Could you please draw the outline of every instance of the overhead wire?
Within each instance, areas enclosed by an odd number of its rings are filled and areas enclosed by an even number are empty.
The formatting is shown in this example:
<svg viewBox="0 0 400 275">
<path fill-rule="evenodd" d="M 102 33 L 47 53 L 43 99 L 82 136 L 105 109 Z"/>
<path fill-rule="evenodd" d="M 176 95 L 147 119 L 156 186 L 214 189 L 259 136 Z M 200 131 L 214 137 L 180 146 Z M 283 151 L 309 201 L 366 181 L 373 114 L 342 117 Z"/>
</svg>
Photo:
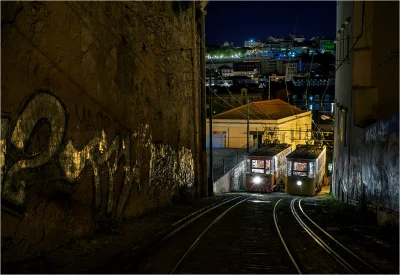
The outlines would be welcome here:
<svg viewBox="0 0 400 275">
<path fill-rule="evenodd" d="M 249 117 L 248 116 L 240 111 L 236 108 L 234 107 L 212 90 L 212 87 L 209 87 L 214 95 L 215 95 L 221 100 L 228 106 L 229 106 L 239 113 L 243 118 L 247 119 Z M 117 26 L 117 28 L 122 31 L 121 32 L 120 34 L 124 35 L 124 37 L 129 40 L 132 36 L 125 36 L 121 27 L 120 25 L 119 27 L 117 20 L 111 15 L 107 12 L 104 6 L 99 3 L 98 3 L 102 8 L 106 14 L 109 19 L 116 22 Z M 151 70 L 139 56 L 133 51 L 131 51 L 141 62 L 143 66 L 144 67 L 149 70 L 153 73 L 156 74 L 156 72 Z M 251 106 L 253 106 L 270 118 L 271 117 L 267 114 L 255 104 L 252 102 Z M 243 104 L 238 101 L 236 97 L 234 97 L 228 87 L 226 87 L 231 97 L 232 97 L 241 105 L 239 106 L 244 106 Z M 207 81 L 203 79 L 198 74 L 198 77 L 203 83 L 206 86 Z M 290 105 L 289 96 L 288 98 L 288 102 L 293 115 L 297 116 L 293 111 L 292 107 L 294 107 Z M 292 129 L 286 130 L 280 129 L 276 130 L 275 128 L 274 131 L 284 131 L 288 132 L 294 130 Z M 205 47 L 203 41 L 201 41 L 202 45 L 201 44 L 200 49 Z M 181 49 L 176 49 L 179 50 L 192 50 L 194 49 L 179 48 Z M 253 116 L 260 120 L 261 120 L 258 116 L 253 113 L 252 114 Z M 288 92 L 286 80 L 285 82 L 287 94 L 288 97 Z M 213 63 L 214 68 L 216 68 L 215 63 L 211 61 L 212 65 Z M 90 12 L 85 9 L 86 8 L 81 7 L 81 8 L 90 13 Z M 219 74 L 221 79 L 222 77 L 218 70 L 216 70 Z M 297 19 L 295 29 L 296 31 L 298 18 Z M 128 23 L 132 25 L 132 23 L 128 21 Z M 290 54 L 289 56 L 289 64 L 290 62 Z M 102 22 L 100 22 L 96 19 L 100 24 Z M 193 69 L 194 69 L 193 65 L 191 65 Z M 197 31 L 196 31 L 198 36 L 199 35 Z M 103 27 L 107 29 L 104 25 Z M 113 23 L 114 27 L 116 26 Z M 129 21 L 128 18 L 126 19 Z M 222 106 L 224 105 L 219 104 Z M 287 69 L 288 71 L 288 66 Z"/>
<path fill-rule="evenodd" d="M 365 9 L 363 6 L 362 15 L 362 27 L 361 25 L 362 30 L 360 34 L 358 35 L 356 40 L 349 51 L 348 52 L 344 59 L 341 62 L 336 69 L 335 71 L 336 73 L 341 66 L 342 66 L 349 56 L 353 51 L 355 47 L 359 40 L 373 24 L 381 18 L 382 17 L 376 18 L 372 21 L 370 25 L 368 25 L 364 30 L 364 23 Z M 386 8 L 390 3 L 390 2 L 384 7 Z M 365 0 L 364 3 L 363 5 L 365 5 Z"/>
<path fill-rule="evenodd" d="M 305 94 L 306 96 L 306 110 L 308 110 L 308 90 L 310 78 L 312 69 L 314 54 L 315 53 L 313 53 L 311 61 L 310 69 L 308 78 L 307 83 Z"/>
<path fill-rule="evenodd" d="M 269 115 L 262 110 L 256 103 L 252 102 L 249 102 L 247 103 L 251 105 L 249 106 L 253 106 L 262 113 L 269 119 L 271 119 L 270 115 Z M 218 69 L 215 64 L 211 59 L 210 61 L 213 66 L 214 66 L 215 70 L 218 74 L 221 80 L 224 80 L 221 74 L 218 70 Z M 297 117 L 297 116 L 293 111 L 292 107 L 288 101 L 290 109 L 291 110 L 293 115 Z M 232 93 L 229 89 L 229 88 L 225 86 L 231 96 L 233 97 Z M 242 104 L 241 104 L 235 97 L 234 98 L 241 106 L 245 106 Z M 203 43 L 203 47 L 205 47 L 204 45 Z M 254 112 L 253 115 L 255 116 Z M 290 58 L 290 54 L 289 57 Z M 288 60 L 290 61 L 290 59 Z M 260 119 L 259 117 L 258 119 Z M 297 26 L 297 23 L 296 24 Z"/>
<path fill-rule="evenodd" d="M 257 104 L 258 103 L 251 102 L 253 103 L 249 106 L 253 106 L 262 113 L 269 119 L 272 119 L 269 114 L 264 112 Z M 219 76 L 222 79 L 220 80 L 224 80 L 222 76 L 218 70 L 218 69 L 215 64 L 214 62 L 210 61 L 211 63 L 214 67 L 216 72 L 218 72 Z M 226 87 L 230 95 L 232 96 L 232 94 L 228 88 Z M 290 108 L 293 114 L 295 113 L 293 111 L 290 105 Z M 243 105 L 238 101 L 238 103 L 242 105 L 243 107 L 245 105 Z M 279 105 L 281 104 L 277 104 L 275 105 Z M 249 102 L 248 104 L 250 104 Z M 254 116 L 254 113 L 253 114 Z"/>
<path fill-rule="evenodd" d="M 215 72 L 217 72 L 221 80 L 224 80 L 221 74 L 212 60 L 210 60 L 211 64 L 214 66 L 215 70 Z M 234 97 L 232 93 L 226 85 L 225 87 L 230 95 L 238 102 L 240 106 L 244 106 L 243 104 L 238 101 L 236 97 Z M 260 118 L 253 113 L 253 116 L 257 117 L 256 118 L 261 120 L 261 118 Z M 250 104 L 250 102 L 247 102 L 247 104 Z M 205 47 L 204 43 L 202 46 Z M 203 43 L 203 41 L 200 42 Z M 212 80 L 209 81 L 212 82 Z M 215 84 L 217 84 L 216 82 Z"/>
<path fill-rule="evenodd" d="M 288 57 L 288 62 L 286 66 L 286 73 L 284 81 L 286 90 L 287 100 L 291 110 L 294 116 L 297 118 L 297 116 L 293 111 L 291 103 L 290 105 L 289 92 L 287 86 L 287 82 L 288 70 L 291 63 L 290 62 L 290 53 Z M 299 13 L 298 13 L 294 30 L 293 36 L 297 35 L 296 34 L 297 26 L 298 25 Z M 293 43 L 292 44 L 293 46 Z M 291 48 L 292 50 L 292 47 Z M 270 82 L 270 79 L 269 80 Z"/>
</svg>

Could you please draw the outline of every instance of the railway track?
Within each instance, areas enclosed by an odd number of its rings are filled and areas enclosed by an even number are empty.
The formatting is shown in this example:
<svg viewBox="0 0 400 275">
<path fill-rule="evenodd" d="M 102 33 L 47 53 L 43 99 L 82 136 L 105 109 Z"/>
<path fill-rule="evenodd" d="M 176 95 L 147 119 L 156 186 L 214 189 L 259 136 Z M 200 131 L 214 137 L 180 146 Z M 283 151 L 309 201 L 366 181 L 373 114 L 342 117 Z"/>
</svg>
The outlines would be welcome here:
<svg viewBox="0 0 400 275">
<path fill-rule="evenodd" d="M 308 235 L 315 241 L 314 246 L 309 249 L 314 251 L 314 254 L 319 254 L 318 258 L 322 261 L 326 261 L 330 260 L 318 253 L 322 250 L 325 252 L 338 263 L 339 269 L 337 266 L 332 269 L 332 273 L 340 273 L 363 274 L 380 273 L 376 269 L 341 243 L 317 224 L 306 214 L 301 205 L 301 199 L 295 199 L 290 200 L 290 209 L 291 213 L 301 228 L 301 231 Z M 289 243 L 292 241 L 285 237 L 282 228 L 279 224 L 276 210 L 278 205 L 282 200 L 281 198 L 275 205 L 273 215 L 276 229 L 284 247 L 297 271 L 300 275 L 305 272 L 309 274 L 308 267 L 309 263 L 301 263 L 308 257 L 314 257 L 312 256 L 303 256 L 298 254 L 303 252 L 301 249 L 295 249 L 295 245 Z M 319 249 L 315 248 L 315 244 L 321 248 Z"/>
<path fill-rule="evenodd" d="M 232 198 L 228 198 L 201 209 L 172 224 L 169 228 L 156 234 L 155 237 L 159 236 L 158 241 L 154 242 L 150 245 L 146 244 L 142 244 L 142 250 L 139 245 L 132 250 L 137 251 L 136 255 L 129 253 L 129 258 L 135 259 L 123 269 L 122 273 L 149 273 L 148 270 L 153 271 L 150 273 L 171 273 L 176 271 L 187 256 L 193 249 L 200 240 L 203 235 L 219 220 L 234 207 L 249 199 L 242 196 L 236 196 Z M 179 240 L 174 242 L 174 238 L 178 232 L 181 232 Z M 153 266 L 159 264 L 161 256 L 164 260 L 160 261 L 164 263 L 159 266 Z M 193 235 L 197 237 L 193 243 Z M 204 230 L 204 224 L 208 225 Z M 169 263 L 177 263 L 173 266 Z"/>
<path fill-rule="evenodd" d="M 181 264 L 190 252 L 194 249 L 195 245 L 199 242 L 202 236 L 217 222 L 233 208 L 242 203 L 246 201 L 251 198 L 244 198 L 230 207 L 221 214 L 204 230 L 192 244 L 187 250 L 183 256 L 180 259 L 171 272 L 171 274 L 174 274 L 178 269 Z"/>
<path fill-rule="evenodd" d="M 282 196 L 278 195 L 256 196 L 251 196 L 246 202 L 241 204 L 233 209 L 219 222 L 213 226 L 196 246 L 179 266 L 174 273 L 179 273 L 188 274 L 193 273 L 208 274 L 212 273 L 233 274 L 287 274 L 296 273 L 290 262 L 286 256 L 286 252 L 282 250 L 280 241 L 276 236 L 272 219 L 273 205 Z"/>
</svg>

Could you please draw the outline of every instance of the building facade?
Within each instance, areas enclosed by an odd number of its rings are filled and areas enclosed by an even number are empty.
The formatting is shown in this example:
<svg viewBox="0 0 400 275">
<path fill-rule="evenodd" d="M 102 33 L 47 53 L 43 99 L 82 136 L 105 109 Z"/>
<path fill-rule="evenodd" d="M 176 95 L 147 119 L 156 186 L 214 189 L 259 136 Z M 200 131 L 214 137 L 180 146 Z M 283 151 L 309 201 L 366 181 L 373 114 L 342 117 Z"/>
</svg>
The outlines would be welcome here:
<svg viewBox="0 0 400 275">
<path fill-rule="evenodd" d="M 321 53 L 328 52 L 334 54 L 336 54 L 336 41 L 333 39 L 320 39 L 319 42 L 319 49 Z"/>
<path fill-rule="evenodd" d="M 347 203 L 360 204 L 370 208 L 377 214 L 379 222 L 391 221 L 399 223 L 399 71 L 398 57 L 399 43 L 399 2 L 385 2 L 373 1 L 355 2 L 339 1 L 337 7 L 337 29 L 338 33 L 336 47 L 337 68 L 335 85 L 336 89 L 334 148 L 334 169 L 332 185 L 332 193 L 338 199 Z"/>
<path fill-rule="evenodd" d="M 245 104 L 239 107 L 213 116 L 213 127 L 212 125 L 214 147 L 225 148 L 242 148 L 246 146 L 248 135 L 250 141 L 257 139 L 258 143 L 262 143 L 266 140 L 279 140 L 280 143 L 290 143 L 295 150 L 297 144 L 304 144 L 311 139 L 312 119 L 311 112 L 301 110 L 279 99 L 273 100 L 266 100 Z M 247 134 L 247 119 L 249 116 L 249 133 Z M 207 131 L 209 134 L 209 124 L 207 119 Z"/>
<path fill-rule="evenodd" d="M 292 40 L 296 42 L 301 43 L 305 41 L 305 39 L 304 35 L 301 35 L 289 34 L 289 36 Z"/>
<path fill-rule="evenodd" d="M 303 73 L 306 74 L 317 70 L 320 66 L 320 64 L 316 63 L 301 62 L 300 60 L 298 67 L 298 69 L 299 73 Z"/>
<path fill-rule="evenodd" d="M 277 73 L 283 75 L 285 75 L 287 81 L 291 81 L 292 77 L 297 76 L 298 72 L 298 66 L 299 60 L 291 60 L 287 59 L 289 60 L 279 60 L 277 63 Z"/>
<path fill-rule="evenodd" d="M 285 40 L 284 37 L 278 36 L 269 36 L 268 39 L 268 41 L 275 42 L 280 42 Z"/>
<path fill-rule="evenodd" d="M 260 41 L 248 40 L 249 41 L 244 41 L 244 47 L 253 48 L 260 47 L 264 47 L 265 45 L 264 43 Z"/>
</svg>

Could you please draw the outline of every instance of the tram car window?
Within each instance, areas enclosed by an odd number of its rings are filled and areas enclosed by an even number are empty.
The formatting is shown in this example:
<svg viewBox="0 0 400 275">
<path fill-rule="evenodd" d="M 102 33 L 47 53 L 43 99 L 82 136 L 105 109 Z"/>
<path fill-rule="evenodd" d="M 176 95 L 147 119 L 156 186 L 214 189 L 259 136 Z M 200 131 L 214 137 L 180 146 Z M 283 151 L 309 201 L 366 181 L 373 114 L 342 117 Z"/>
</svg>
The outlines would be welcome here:
<svg viewBox="0 0 400 275">
<path fill-rule="evenodd" d="M 318 145 L 298 145 L 295 150 L 286 156 L 287 162 L 287 170 L 285 184 L 286 186 L 285 191 L 293 195 L 304 195 L 313 196 L 321 190 L 321 184 L 325 172 L 326 152 L 326 148 Z"/>
<path fill-rule="evenodd" d="M 272 144 L 266 144 L 261 148 L 248 154 L 247 157 L 246 182 L 247 190 L 254 192 L 270 192 L 276 190 L 284 190 L 284 183 L 286 172 L 286 157 L 291 151 L 291 144 L 284 144 L 274 143 Z"/>
</svg>

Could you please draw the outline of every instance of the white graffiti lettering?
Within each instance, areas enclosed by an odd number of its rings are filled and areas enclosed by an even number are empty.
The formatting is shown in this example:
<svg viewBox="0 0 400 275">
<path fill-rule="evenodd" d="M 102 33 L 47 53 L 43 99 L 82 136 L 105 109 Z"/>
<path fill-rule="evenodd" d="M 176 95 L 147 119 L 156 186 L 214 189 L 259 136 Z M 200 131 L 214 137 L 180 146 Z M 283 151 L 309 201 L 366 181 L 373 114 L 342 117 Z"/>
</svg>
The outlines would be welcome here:
<svg viewBox="0 0 400 275">
<path fill-rule="evenodd" d="M 47 164 L 53 160 L 59 162 L 64 178 L 70 182 L 78 182 L 86 166 L 90 166 L 93 172 L 95 190 L 94 198 L 96 210 L 101 203 L 100 182 L 101 171 L 105 166 L 108 173 L 108 193 L 107 210 L 110 214 L 116 209 L 117 216 L 122 214 L 133 185 L 135 184 L 140 192 L 139 173 L 142 166 L 149 166 L 149 185 L 161 192 L 163 190 L 173 190 L 185 184 L 190 187 L 194 180 L 194 168 L 193 157 L 190 150 L 184 147 L 178 151 L 166 144 L 153 144 L 149 125 L 139 125 L 139 131 L 132 134 L 128 133 L 122 139 L 117 134 L 111 143 L 107 143 L 107 137 L 104 129 L 95 133 L 94 137 L 81 149 L 77 149 L 71 140 L 64 142 L 67 120 L 67 110 L 58 98 L 49 92 L 40 92 L 32 97 L 28 102 L 17 119 L 8 144 L 6 135 L 10 123 L 6 118 L 2 118 L 1 149 L 1 168 L 3 188 L 2 197 L 8 201 L 18 206 L 23 205 L 26 198 L 24 181 L 16 179 L 16 175 L 29 169 L 36 168 Z M 32 137 L 41 124 L 48 124 L 50 131 L 47 142 L 38 152 L 28 153 L 27 147 Z M 121 159 L 124 159 L 122 185 L 118 203 L 114 204 L 114 177 Z M 7 170 L 7 163 L 8 153 L 7 148 L 12 145 L 18 150 L 17 161 Z M 135 157 L 131 160 L 131 149 L 134 149 Z"/>
<path fill-rule="evenodd" d="M 388 129 L 388 122 L 384 121 L 386 122 L 381 122 L 377 125 L 372 126 L 371 128 L 366 131 L 366 143 L 369 143 L 377 141 L 384 142 L 386 138 Z"/>
</svg>

